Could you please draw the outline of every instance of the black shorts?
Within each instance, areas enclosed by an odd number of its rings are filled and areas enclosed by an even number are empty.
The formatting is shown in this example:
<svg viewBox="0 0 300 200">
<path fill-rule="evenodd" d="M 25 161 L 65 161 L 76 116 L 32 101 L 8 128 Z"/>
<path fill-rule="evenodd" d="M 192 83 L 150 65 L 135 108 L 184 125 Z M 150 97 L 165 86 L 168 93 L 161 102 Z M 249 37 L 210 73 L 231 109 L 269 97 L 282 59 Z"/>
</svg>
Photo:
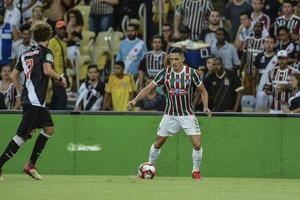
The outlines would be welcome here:
<svg viewBox="0 0 300 200">
<path fill-rule="evenodd" d="M 23 104 L 23 112 L 22 121 L 21 121 L 17 130 L 17 135 L 25 139 L 30 139 L 36 128 L 43 128 L 49 126 L 54 126 L 54 124 L 50 113 L 49 110 L 43 107 L 35 106 L 28 104 Z"/>
</svg>

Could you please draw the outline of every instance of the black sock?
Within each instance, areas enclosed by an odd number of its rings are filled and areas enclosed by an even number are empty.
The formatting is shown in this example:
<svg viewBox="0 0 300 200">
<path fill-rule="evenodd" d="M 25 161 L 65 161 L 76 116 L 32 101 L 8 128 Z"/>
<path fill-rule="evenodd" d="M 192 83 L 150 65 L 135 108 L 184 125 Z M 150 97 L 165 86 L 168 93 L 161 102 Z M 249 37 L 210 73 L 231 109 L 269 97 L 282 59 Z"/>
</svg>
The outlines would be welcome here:
<svg viewBox="0 0 300 200">
<path fill-rule="evenodd" d="M 14 140 L 11 140 L 7 147 L 3 153 L 0 158 L 0 168 L 2 168 L 2 167 L 9 159 L 13 157 L 16 152 L 17 152 L 20 147 Z"/>
<path fill-rule="evenodd" d="M 38 138 L 37 138 L 30 158 L 30 163 L 34 165 L 35 165 L 36 162 L 43 150 L 45 146 L 48 139 L 49 138 L 42 134 L 39 134 Z"/>
</svg>

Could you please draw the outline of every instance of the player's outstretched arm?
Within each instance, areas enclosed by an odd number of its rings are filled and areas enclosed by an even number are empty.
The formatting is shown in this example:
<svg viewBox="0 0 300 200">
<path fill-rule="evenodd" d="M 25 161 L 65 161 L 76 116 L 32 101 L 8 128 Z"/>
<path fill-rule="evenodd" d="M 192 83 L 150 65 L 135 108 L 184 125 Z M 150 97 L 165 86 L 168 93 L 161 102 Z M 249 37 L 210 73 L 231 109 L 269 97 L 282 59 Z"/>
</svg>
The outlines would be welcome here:
<svg viewBox="0 0 300 200">
<path fill-rule="evenodd" d="M 203 104 L 203 112 L 204 112 L 209 116 L 207 117 L 211 117 L 212 114 L 209 108 L 208 107 L 208 94 L 206 89 L 203 83 L 198 87 L 199 92 L 201 95 L 202 100 Z"/>
<path fill-rule="evenodd" d="M 133 100 L 128 103 L 128 109 L 131 110 L 132 110 L 133 106 L 135 106 L 137 102 L 141 100 L 146 97 L 151 90 L 155 88 L 156 88 L 157 85 L 152 81 L 148 86 L 141 90 L 141 91 Z"/>
<path fill-rule="evenodd" d="M 63 75 L 59 75 L 53 70 L 51 65 L 48 63 L 44 63 L 43 66 L 43 72 L 48 76 L 54 79 L 61 81 L 61 82 L 63 86 L 63 87 L 67 87 L 67 83 L 65 77 Z"/>
</svg>

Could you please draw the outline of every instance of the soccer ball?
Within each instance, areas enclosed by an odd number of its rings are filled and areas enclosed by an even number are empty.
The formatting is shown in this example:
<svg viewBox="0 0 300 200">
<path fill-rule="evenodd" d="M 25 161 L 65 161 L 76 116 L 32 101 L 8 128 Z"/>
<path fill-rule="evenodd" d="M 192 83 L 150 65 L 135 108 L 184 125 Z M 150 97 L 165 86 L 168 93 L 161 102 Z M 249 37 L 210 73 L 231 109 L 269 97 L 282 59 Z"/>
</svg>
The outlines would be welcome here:
<svg viewBox="0 0 300 200">
<path fill-rule="evenodd" d="M 142 178 L 143 179 L 153 179 L 156 173 L 156 170 L 154 165 L 149 162 L 144 162 L 146 163 L 143 163 L 139 166 L 138 171 L 138 177 Z"/>
</svg>

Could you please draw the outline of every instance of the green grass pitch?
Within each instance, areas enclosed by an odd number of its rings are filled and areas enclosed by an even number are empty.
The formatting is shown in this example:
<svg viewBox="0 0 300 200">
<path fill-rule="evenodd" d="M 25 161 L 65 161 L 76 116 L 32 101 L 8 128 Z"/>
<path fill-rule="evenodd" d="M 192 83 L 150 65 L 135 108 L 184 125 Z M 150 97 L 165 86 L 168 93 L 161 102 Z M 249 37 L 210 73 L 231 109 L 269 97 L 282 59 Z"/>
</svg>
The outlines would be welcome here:
<svg viewBox="0 0 300 200">
<path fill-rule="evenodd" d="M 88 176 L 44 175 L 44 180 L 40 181 L 35 181 L 25 175 L 15 175 L 5 174 L 5 181 L 0 181 L 0 199 L 3 200 L 101 200 L 181 200 L 252 200 L 300 200 L 300 179 L 264 179 L 248 178 L 218 178 L 204 177 L 201 181 L 197 182 L 188 177 L 156 177 L 152 180 L 142 180 L 132 176 Z"/>
</svg>

